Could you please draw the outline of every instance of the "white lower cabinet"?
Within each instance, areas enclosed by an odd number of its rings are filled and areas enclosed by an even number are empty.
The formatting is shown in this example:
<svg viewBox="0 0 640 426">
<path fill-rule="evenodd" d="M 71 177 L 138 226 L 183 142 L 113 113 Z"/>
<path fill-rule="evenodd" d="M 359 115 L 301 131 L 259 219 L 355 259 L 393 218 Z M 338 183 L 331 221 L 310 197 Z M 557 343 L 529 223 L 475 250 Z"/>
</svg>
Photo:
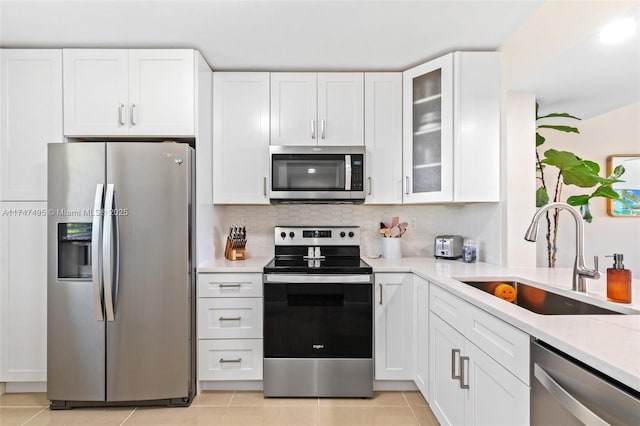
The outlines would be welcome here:
<svg viewBox="0 0 640 426">
<path fill-rule="evenodd" d="M 429 400 L 429 308 L 429 282 L 422 278 L 414 275 L 413 279 L 414 295 L 414 342 L 415 346 L 414 355 L 414 381 L 426 400 Z"/>
<path fill-rule="evenodd" d="M 520 372 L 522 366 L 528 365 L 529 361 L 527 356 L 513 364 L 499 362 L 488 354 L 495 350 L 494 344 L 512 348 L 511 352 L 518 353 L 524 345 L 528 346 L 528 336 L 496 318 L 487 322 L 486 313 L 472 305 L 450 294 L 432 284 L 430 291 L 429 342 L 430 407 L 441 424 L 458 425 L 529 425 L 529 394 L 528 377 L 524 381 L 515 374 Z M 486 327 L 491 321 L 510 327 L 516 332 L 513 336 L 506 335 L 500 340 L 491 340 L 492 344 L 476 344 L 468 338 L 470 329 L 489 331 Z M 449 322 L 440 317 L 440 313 L 449 313 Z M 450 303 L 447 309 L 443 309 L 445 300 Z"/>
<path fill-rule="evenodd" d="M 429 362 L 431 375 L 430 406 L 441 424 L 461 425 L 465 423 L 464 409 L 465 394 L 461 389 L 458 377 L 460 373 L 458 364 L 461 350 L 464 344 L 464 337 L 436 315 L 431 314 L 429 334 L 430 340 L 430 358 Z"/>
<path fill-rule="evenodd" d="M 0 203 L 0 382 L 26 382 L 46 380 L 47 329 L 47 266 L 46 245 L 47 233 L 46 202 L 16 202 L 12 203 Z"/>
<path fill-rule="evenodd" d="M 198 315 L 197 321 L 199 332 L 199 337 L 204 338 L 262 338 L 262 298 L 199 298 L 197 307 Z"/>
<path fill-rule="evenodd" d="M 375 295 L 374 300 L 375 308 L 375 380 L 413 380 L 413 273 L 376 273 L 375 278 Z"/>
<path fill-rule="evenodd" d="M 263 360 L 262 339 L 224 339 L 208 340 L 198 339 L 198 380 L 263 380 Z"/>
<path fill-rule="evenodd" d="M 197 279 L 197 332 L 198 380 L 204 381 L 213 380 L 262 380 L 263 374 L 263 336 L 262 322 L 263 318 L 262 277 L 261 273 L 200 273 Z"/>
</svg>

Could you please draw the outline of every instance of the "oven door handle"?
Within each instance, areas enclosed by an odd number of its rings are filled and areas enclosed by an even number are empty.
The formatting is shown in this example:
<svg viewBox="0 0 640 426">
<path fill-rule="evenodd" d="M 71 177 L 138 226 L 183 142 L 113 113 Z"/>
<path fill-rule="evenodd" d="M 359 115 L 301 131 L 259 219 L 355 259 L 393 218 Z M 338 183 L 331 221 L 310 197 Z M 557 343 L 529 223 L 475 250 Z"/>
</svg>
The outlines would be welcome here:
<svg viewBox="0 0 640 426">
<path fill-rule="evenodd" d="M 292 274 L 272 274 L 268 273 L 264 275 L 264 283 L 336 283 L 340 284 L 349 283 L 359 283 L 368 284 L 372 283 L 372 275 L 355 274 L 351 275 L 317 274 L 319 275 L 309 274 L 296 275 Z"/>
</svg>

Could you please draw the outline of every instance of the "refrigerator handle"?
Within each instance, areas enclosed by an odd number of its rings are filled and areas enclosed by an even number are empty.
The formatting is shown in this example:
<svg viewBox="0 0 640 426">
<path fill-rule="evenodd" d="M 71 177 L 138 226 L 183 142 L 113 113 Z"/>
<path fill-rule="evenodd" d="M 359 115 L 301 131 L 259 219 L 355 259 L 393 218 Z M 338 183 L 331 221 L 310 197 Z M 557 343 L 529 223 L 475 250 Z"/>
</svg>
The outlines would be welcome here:
<svg viewBox="0 0 640 426">
<path fill-rule="evenodd" d="M 103 293 L 102 278 L 102 271 L 100 259 L 100 245 L 102 233 L 102 212 L 104 189 L 104 184 L 97 184 L 96 188 L 93 213 L 92 226 L 91 253 L 92 279 L 94 302 L 96 320 L 101 322 L 104 321 L 102 291 Z"/>
<path fill-rule="evenodd" d="M 103 258 L 104 292 L 104 296 L 106 316 L 107 321 L 114 322 L 113 290 L 114 268 L 112 248 L 113 239 L 112 238 L 112 231 L 114 211 L 114 184 L 107 184 L 105 199 L 102 254 Z"/>
<path fill-rule="evenodd" d="M 113 216 L 114 232 L 115 230 L 113 241 L 115 259 L 114 260 L 114 264 L 113 291 L 112 310 L 115 316 L 118 301 L 119 289 L 119 282 L 120 272 L 119 268 L 120 264 L 120 237 L 119 218 L 120 216 L 117 203 L 117 195 L 114 189 L 113 200 L 113 208 L 114 212 Z"/>
</svg>

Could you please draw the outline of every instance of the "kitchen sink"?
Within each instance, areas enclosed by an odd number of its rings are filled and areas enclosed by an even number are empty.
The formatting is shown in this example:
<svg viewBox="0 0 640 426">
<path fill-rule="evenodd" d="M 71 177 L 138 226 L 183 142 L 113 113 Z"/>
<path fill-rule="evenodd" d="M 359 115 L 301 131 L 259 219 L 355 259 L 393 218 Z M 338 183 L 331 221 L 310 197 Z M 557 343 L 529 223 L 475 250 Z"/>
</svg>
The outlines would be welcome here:
<svg viewBox="0 0 640 426">
<path fill-rule="evenodd" d="M 508 280 L 498 280 L 482 281 L 478 280 L 468 281 L 459 280 L 463 283 L 494 295 L 496 288 L 501 284 L 508 284 L 514 288 L 516 293 L 516 298 L 512 303 L 537 314 L 550 315 L 583 315 L 624 314 L 639 313 L 627 307 L 620 307 L 620 311 L 609 309 L 586 302 L 574 299 L 517 281 L 506 279 Z"/>
</svg>

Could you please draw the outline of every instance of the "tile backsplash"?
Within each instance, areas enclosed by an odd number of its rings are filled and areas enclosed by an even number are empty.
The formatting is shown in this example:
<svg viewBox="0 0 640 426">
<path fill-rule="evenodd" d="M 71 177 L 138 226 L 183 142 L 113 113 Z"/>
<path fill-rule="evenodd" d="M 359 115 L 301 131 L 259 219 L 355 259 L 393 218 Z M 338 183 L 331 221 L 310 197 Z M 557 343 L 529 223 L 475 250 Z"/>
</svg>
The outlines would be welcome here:
<svg viewBox="0 0 640 426">
<path fill-rule="evenodd" d="M 312 204 L 289 204 L 262 206 L 215 206 L 215 213 L 217 226 L 213 234 L 217 253 L 223 242 L 229 226 L 233 224 L 246 224 L 248 237 L 247 249 L 249 256 L 268 256 L 273 254 L 273 226 L 318 225 L 359 225 L 362 231 L 361 252 L 364 256 L 380 254 L 381 249 L 380 222 L 390 223 L 393 216 L 399 216 L 400 221 L 406 221 L 416 226 L 408 229 L 402 239 L 401 248 L 403 256 L 433 256 L 433 240 L 436 235 L 445 234 L 459 234 L 466 238 L 473 238 L 479 241 L 479 260 L 496 264 L 500 263 L 500 211 L 498 203 L 478 203 L 459 205 L 390 205 L 372 206 L 368 205 Z"/>
</svg>

